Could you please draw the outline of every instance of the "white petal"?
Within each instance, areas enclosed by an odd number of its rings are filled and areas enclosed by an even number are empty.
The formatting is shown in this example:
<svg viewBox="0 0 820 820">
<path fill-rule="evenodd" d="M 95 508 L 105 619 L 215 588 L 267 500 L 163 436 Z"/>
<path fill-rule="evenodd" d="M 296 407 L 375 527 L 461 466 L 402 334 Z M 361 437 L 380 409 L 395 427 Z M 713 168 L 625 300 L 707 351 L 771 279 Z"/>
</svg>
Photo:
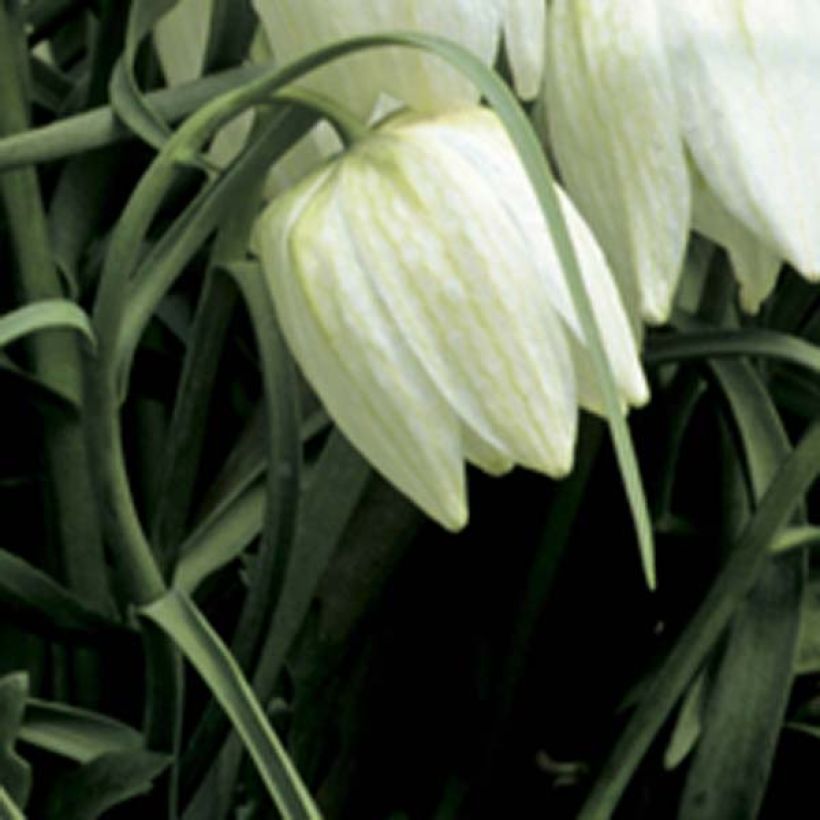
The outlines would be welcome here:
<svg viewBox="0 0 820 820">
<path fill-rule="evenodd" d="M 517 93 L 522 99 L 529 100 L 535 97 L 541 84 L 544 64 L 546 29 L 546 3 L 542 0 L 506 0 L 506 11 L 504 21 L 504 33 L 506 50 L 510 64 Z"/>
<path fill-rule="evenodd" d="M 639 311 L 648 322 L 666 321 L 682 268 L 691 212 L 689 185 L 673 90 L 653 0 L 556 0 L 549 15 L 546 81 L 546 110 L 551 140 L 566 188 L 596 235 L 613 268 L 628 309 Z"/>
<path fill-rule="evenodd" d="M 551 304 L 564 321 L 576 343 L 574 359 L 588 371 L 590 365 L 586 351 L 586 343 L 553 242 L 531 184 L 503 127 L 495 115 L 483 109 L 465 109 L 433 120 L 424 130 L 437 132 L 441 141 L 472 165 L 504 209 L 511 225 L 515 226 L 525 259 L 520 263 L 534 265 L 547 286 Z M 648 390 L 640 362 L 636 342 L 611 272 L 595 238 L 566 195 L 558 188 L 557 193 L 579 261 L 583 278 L 598 324 L 604 336 L 610 363 L 624 402 L 634 405 L 644 404 L 648 397 Z M 600 410 L 601 405 L 597 390 L 590 389 L 595 382 L 586 372 L 581 372 L 579 395 L 580 403 L 587 409 Z"/>
<path fill-rule="evenodd" d="M 577 416 L 573 372 L 564 334 L 550 303 L 549 293 L 497 195 L 478 172 L 437 138 L 436 131 L 421 121 L 372 140 L 344 161 L 345 201 L 361 203 L 347 212 L 352 231 L 357 237 L 363 266 L 371 273 L 371 283 L 404 332 L 419 361 L 466 424 L 492 446 L 528 467 L 563 476 L 571 466 Z"/>
<path fill-rule="evenodd" d="M 174 8 L 160 19 L 154 29 L 154 40 L 158 56 L 168 84 L 175 85 L 196 79 L 201 75 L 208 42 L 212 8 L 214 0 L 180 0 Z"/>
<path fill-rule="evenodd" d="M 661 6 L 670 61 L 673 67 L 685 136 L 695 160 L 712 190 L 734 216 L 810 279 L 820 276 L 820 136 L 820 5 L 814 0 L 670 0 L 662 0 Z"/>
<path fill-rule="evenodd" d="M 396 3 L 379 0 L 254 0 L 254 6 L 265 28 L 277 59 L 286 62 L 334 41 L 364 34 L 393 30 L 420 31 L 451 38 L 470 50 L 490 66 L 497 50 L 500 23 L 499 0 L 405 0 Z M 386 93 L 417 109 L 428 111 L 445 109 L 453 104 L 476 101 L 479 93 L 464 76 L 435 56 L 409 48 L 384 48 L 344 57 L 310 75 L 305 81 L 313 88 L 334 97 L 365 119 L 369 117 L 380 93 Z"/>
<path fill-rule="evenodd" d="M 740 290 L 740 303 L 744 311 L 751 314 L 757 313 L 762 303 L 773 290 L 782 264 L 780 257 L 769 248 L 730 213 L 725 208 L 712 192 L 696 168 L 692 168 L 693 194 L 693 229 L 727 249 Z"/>
<path fill-rule="evenodd" d="M 338 207 L 335 189 L 335 172 L 331 167 L 309 177 L 294 192 L 274 202 L 261 217 L 256 234 L 282 328 L 294 356 L 340 429 L 383 475 L 442 525 L 455 530 L 465 525 L 467 514 L 459 423 L 443 398 L 406 348 L 399 331 L 383 311 L 359 265 Z"/>
</svg>

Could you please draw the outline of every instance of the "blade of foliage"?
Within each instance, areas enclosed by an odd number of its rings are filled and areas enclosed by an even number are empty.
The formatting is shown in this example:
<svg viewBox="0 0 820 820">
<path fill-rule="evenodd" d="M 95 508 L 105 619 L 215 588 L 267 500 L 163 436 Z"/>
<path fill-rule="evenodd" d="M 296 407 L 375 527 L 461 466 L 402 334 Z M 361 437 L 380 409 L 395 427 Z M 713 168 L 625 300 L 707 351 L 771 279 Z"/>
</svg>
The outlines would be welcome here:
<svg viewBox="0 0 820 820">
<path fill-rule="evenodd" d="M 7 820 L 25 820 L 25 816 L 19 808 L 13 801 L 5 788 L 0 787 L 0 816 Z"/>
<path fill-rule="evenodd" d="M 201 291 L 188 342 L 167 437 L 167 445 L 159 469 L 157 506 L 151 526 L 152 542 L 160 555 L 165 556 L 166 568 L 176 565 L 178 559 L 188 550 L 189 556 L 199 556 L 199 549 L 183 544 L 198 472 L 206 440 L 206 431 L 212 405 L 212 395 L 219 369 L 226 337 L 237 301 L 238 291 L 231 278 L 209 267 Z M 177 577 L 178 586 L 191 592 L 199 581 L 224 561 L 209 565 L 207 560 L 196 572 L 204 571 L 191 585 Z M 205 521 L 190 538 L 200 543 Z M 252 539 L 252 534 L 239 545 L 242 550 Z M 215 543 L 207 535 L 204 543 Z"/>
<path fill-rule="evenodd" d="M 0 137 L 0 171 L 31 164 L 52 161 L 122 142 L 133 136 L 131 130 L 119 120 L 110 106 L 103 106 L 10 136 Z M 265 70 L 261 67 L 248 65 L 232 69 L 172 88 L 151 92 L 145 97 L 166 121 L 176 123 L 215 97 L 230 89 L 239 87 L 256 78 Z"/>
<path fill-rule="evenodd" d="M 22 721 L 28 689 L 28 676 L 24 673 L 14 673 L 0 679 L 0 785 L 19 808 L 25 806 L 31 787 L 31 771 L 29 765 L 15 752 L 15 744 Z"/>
<path fill-rule="evenodd" d="M 288 108 L 277 113 L 231 167 L 193 201 L 147 256 L 134 275 L 134 283 L 128 295 L 128 308 L 121 327 L 117 328 L 117 343 L 113 355 L 119 369 L 120 386 L 124 388 L 127 379 L 133 354 L 142 332 L 157 304 L 190 259 L 221 221 L 225 220 L 236 207 L 237 198 L 249 196 L 247 188 L 258 183 L 267 168 L 315 123 L 315 116 L 301 108 Z M 137 235 L 123 236 L 123 246 L 111 251 L 106 263 L 107 268 L 119 262 L 130 265 L 122 256 Z M 122 233 L 130 232 L 127 222 Z"/>
<path fill-rule="evenodd" d="M 95 641 L 105 637 L 112 638 L 112 631 L 117 627 L 104 616 L 92 609 L 85 603 L 46 574 L 19 557 L 5 550 L 0 550 L 0 604 L 14 613 L 25 623 L 49 634 Z"/>
<path fill-rule="evenodd" d="M 755 818 L 762 801 L 788 699 L 796 655 L 805 573 L 803 554 L 794 553 L 780 560 L 764 562 L 752 591 L 735 616 L 707 701 L 703 732 L 690 767 L 679 811 L 681 818 Z M 712 362 L 712 370 L 730 407 L 743 460 L 748 471 L 751 501 L 757 502 L 791 448 L 780 418 L 756 372 L 746 363 Z"/>
<path fill-rule="evenodd" d="M 322 577 L 360 500 L 372 472 L 368 464 L 338 431 L 334 431 L 326 444 L 300 505 L 298 528 L 280 598 L 253 677 L 254 688 L 266 701 L 272 693 L 288 653 L 303 623 Z M 224 739 L 227 729 L 226 723 L 209 709 L 187 751 L 183 769 L 183 792 L 198 783 Z M 238 767 L 240 750 L 234 747 L 232 753 L 223 753 L 232 759 L 219 766 L 228 780 L 232 780 Z"/>
<path fill-rule="evenodd" d="M 44 812 L 44 820 L 96 820 L 115 807 L 151 790 L 154 779 L 166 769 L 170 761 L 166 756 L 143 750 L 134 750 L 123 752 L 108 752 L 57 779 L 48 796 Z"/>
<path fill-rule="evenodd" d="M 253 540 L 261 534 L 265 514 L 266 490 L 265 481 L 258 481 L 219 508 L 195 530 L 182 547 L 182 556 L 175 573 L 174 582 L 179 589 L 192 593 L 207 576 L 236 559 Z"/>
<path fill-rule="evenodd" d="M 176 5 L 177 0 L 142 0 L 131 4 L 125 39 L 125 48 L 112 73 L 109 90 L 112 108 L 134 133 L 150 145 L 158 149 L 164 144 L 170 134 L 170 129 L 161 116 L 142 93 L 137 82 L 134 65 L 139 47 L 159 19 Z"/>
<path fill-rule="evenodd" d="M 46 425 L 42 442 L 48 491 L 46 495 L 49 544 L 54 566 L 60 567 L 70 587 L 104 609 L 109 606 L 108 581 L 95 504 L 85 454 L 85 445 L 79 419 L 69 416 Z M 62 298 L 62 283 L 52 259 L 47 224 L 37 174 L 31 167 L 0 175 L 0 195 L 6 216 L 10 241 L 16 259 L 15 286 L 23 303 Z M 26 83 L 13 56 L 26 39 L 6 4 L 0 4 L 0 134 L 25 130 L 28 126 Z M 82 376 L 79 343 L 67 330 L 35 335 L 27 340 L 35 375 L 60 393 L 80 397 Z M 57 308 L 64 317 L 71 309 Z"/>
<path fill-rule="evenodd" d="M 778 359 L 801 367 L 820 375 L 820 347 L 786 333 L 754 328 L 740 330 L 707 330 L 693 331 L 667 336 L 656 336 L 648 341 L 644 357 L 647 365 L 659 365 L 671 362 L 706 358 L 747 356 Z"/>
<path fill-rule="evenodd" d="M 756 580 L 761 563 L 766 559 L 771 542 L 786 523 L 817 476 L 820 463 L 820 424 L 815 424 L 809 430 L 778 471 L 757 509 L 735 544 L 728 560 L 657 674 L 649 683 L 642 702 L 635 711 L 600 773 L 579 815 L 580 820 L 602 820 L 611 816 L 632 774 L 667 717 L 709 652 L 725 629 L 737 608 Z"/>
<path fill-rule="evenodd" d="M 776 554 L 793 550 L 804 549 L 810 549 L 820 545 L 820 527 L 807 525 L 790 527 L 782 532 L 774 541 L 771 546 L 771 551 Z"/>
<path fill-rule="evenodd" d="M 33 746 L 83 764 L 107 754 L 138 750 L 143 746 L 143 738 L 141 734 L 129 726 L 102 714 L 56 702 L 51 702 L 30 698 L 26 704 L 24 719 L 18 735 L 20 740 Z"/>
<path fill-rule="evenodd" d="M 267 478 L 265 518 L 261 544 L 250 577 L 250 584 L 232 648 L 239 664 L 249 669 L 267 629 L 276 602 L 281 597 L 295 533 L 300 496 L 301 454 L 300 419 L 297 399 L 298 391 L 294 365 L 279 328 L 274 306 L 261 269 L 256 265 L 234 265 L 231 270 L 240 285 L 250 315 L 259 353 L 263 380 L 266 421 Z M 254 218 L 249 213 L 248 232 Z"/>
<path fill-rule="evenodd" d="M 154 603 L 141 609 L 142 614 L 160 626 L 176 643 L 203 679 L 230 719 L 255 763 L 261 777 L 281 814 L 290 818 L 318 818 L 319 814 L 308 791 L 304 786 L 241 671 L 221 640 L 189 598 L 180 592 L 172 590 Z"/>
<path fill-rule="evenodd" d="M 78 305 L 66 299 L 46 299 L 21 307 L 0 316 L 0 347 L 7 345 L 29 334 L 54 329 L 72 329 L 83 335 L 88 342 L 94 345 L 94 336 L 88 316 Z"/>
</svg>

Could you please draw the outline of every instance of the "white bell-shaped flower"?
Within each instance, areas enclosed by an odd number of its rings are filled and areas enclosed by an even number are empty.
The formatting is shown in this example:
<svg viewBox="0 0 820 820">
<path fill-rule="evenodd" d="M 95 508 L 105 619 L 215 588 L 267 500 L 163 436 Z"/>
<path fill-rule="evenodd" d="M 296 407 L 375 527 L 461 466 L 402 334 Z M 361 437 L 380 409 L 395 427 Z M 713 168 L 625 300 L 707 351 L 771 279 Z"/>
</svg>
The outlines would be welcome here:
<svg viewBox="0 0 820 820">
<path fill-rule="evenodd" d="M 820 5 L 814 0 L 686 0 L 659 0 L 684 134 L 695 161 L 709 185 L 730 213 L 809 279 L 820 278 L 820 108 Z"/>
<path fill-rule="evenodd" d="M 503 31 L 517 91 L 525 98 L 534 96 L 539 84 L 543 61 L 545 0 L 354 0 L 254 0 L 254 5 L 269 38 L 274 55 L 283 64 L 330 43 L 355 36 L 395 30 L 422 32 L 450 38 L 469 50 L 489 65 L 494 61 Z M 316 71 L 303 82 L 335 99 L 366 120 L 380 95 L 386 94 L 419 111 L 430 112 L 443 110 L 454 105 L 477 102 L 478 93 L 469 80 L 436 56 L 414 49 L 396 47 L 373 50 L 344 57 Z"/>
<path fill-rule="evenodd" d="M 568 190 L 600 240 L 628 302 L 639 300 L 646 320 L 665 321 L 680 273 L 683 247 L 690 226 L 726 247 L 739 281 L 741 307 L 753 313 L 772 290 L 783 258 L 810 280 L 820 279 L 820 173 L 816 159 L 820 154 L 820 4 L 812 0 L 555 0 L 550 9 L 544 103 L 550 140 Z M 687 151 L 694 162 L 693 176 L 686 178 Z"/>
<path fill-rule="evenodd" d="M 442 525 L 456 530 L 466 522 L 464 460 L 499 474 L 516 463 L 555 476 L 565 475 L 572 465 L 579 399 L 594 410 L 600 402 L 584 340 L 541 210 L 516 153 L 496 115 L 483 108 L 472 107 L 428 118 L 407 114 L 396 116 L 273 202 L 259 219 L 255 238 L 285 337 L 304 373 L 343 432 L 382 474 Z M 561 200 L 624 405 L 645 402 L 647 389 L 625 313 L 600 249 L 567 198 Z"/>
<path fill-rule="evenodd" d="M 596 234 L 612 266 L 627 304 L 644 320 L 662 323 L 668 316 L 681 271 L 690 222 L 690 186 L 673 89 L 654 0 L 555 0 L 551 8 L 548 29 L 547 65 L 544 89 L 549 136 L 566 188 Z"/>
</svg>

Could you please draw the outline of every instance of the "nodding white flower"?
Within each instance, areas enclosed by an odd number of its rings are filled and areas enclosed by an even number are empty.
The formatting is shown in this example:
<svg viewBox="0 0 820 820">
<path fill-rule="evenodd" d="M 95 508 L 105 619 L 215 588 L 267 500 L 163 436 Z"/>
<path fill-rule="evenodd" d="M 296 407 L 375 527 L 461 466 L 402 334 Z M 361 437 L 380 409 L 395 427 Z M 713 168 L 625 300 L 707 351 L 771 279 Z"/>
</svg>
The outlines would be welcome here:
<svg viewBox="0 0 820 820">
<path fill-rule="evenodd" d="M 638 293 L 644 318 L 653 322 L 666 320 L 681 269 L 682 253 L 691 219 L 693 228 L 726 246 L 739 281 L 741 306 L 753 313 L 773 288 L 782 258 L 810 279 L 820 278 L 820 128 L 820 4 L 812 0 L 555 0 L 550 9 L 544 98 L 551 140 L 567 189 L 598 236 L 628 299 Z M 693 156 L 695 176 L 687 180 L 685 155 Z"/>
<path fill-rule="evenodd" d="M 682 267 L 690 220 L 690 185 L 671 78 L 668 69 L 654 0 L 555 0 L 550 11 L 544 91 L 550 139 L 566 187 L 597 236 L 613 268 L 626 302 L 647 321 L 662 322 L 668 317 Z"/>
<path fill-rule="evenodd" d="M 329 43 L 355 36 L 391 30 L 417 31 L 451 38 L 472 52 L 489 65 L 494 61 L 502 30 L 517 90 L 525 98 L 534 96 L 539 84 L 543 61 L 545 0 L 353 0 L 254 0 L 254 5 L 269 38 L 274 55 L 284 63 Z M 459 104 L 477 102 L 479 95 L 469 80 L 439 58 L 414 49 L 396 47 L 374 50 L 344 57 L 315 72 L 305 82 L 315 89 L 335 98 L 364 118 L 369 116 L 380 94 L 386 94 L 420 111 L 433 112 Z"/>
<path fill-rule="evenodd" d="M 548 230 L 525 172 L 499 119 L 485 108 L 471 107 L 431 117 L 406 113 L 394 117 L 270 204 L 258 221 L 255 238 L 283 332 L 304 373 L 343 432 L 385 477 L 445 527 L 458 530 L 466 522 L 464 460 L 498 475 L 517 463 L 556 477 L 571 469 L 579 404 L 595 409 L 601 406 L 584 339 Z M 626 316 L 602 254 L 586 226 L 563 194 L 561 201 L 624 405 L 644 403 L 648 390 Z"/>
<path fill-rule="evenodd" d="M 773 250 L 809 279 L 820 279 L 820 28 L 820 5 L 814 0 L 686 0 L 659 0 L 684 134 L 695 161 L 709 185 L 728 211 Z"/>
</svg>

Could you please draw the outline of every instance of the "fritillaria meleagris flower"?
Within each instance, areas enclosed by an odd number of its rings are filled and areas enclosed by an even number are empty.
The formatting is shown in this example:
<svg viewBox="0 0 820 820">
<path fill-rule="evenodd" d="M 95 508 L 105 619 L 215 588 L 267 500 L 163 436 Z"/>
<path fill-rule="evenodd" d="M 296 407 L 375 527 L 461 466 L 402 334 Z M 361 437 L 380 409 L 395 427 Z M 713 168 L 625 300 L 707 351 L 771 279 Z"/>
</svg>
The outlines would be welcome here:
<svg viewBox="0 0 820 820">
<path fill-rule="evenodd" d="M 359 35 L 396 30 L 425 32 L 453 39 L 490 65 L 494 62 L 502 32 L 517 91 L 523 98 L 533 98 L 537 92 L 542 72 L 544 46 L 545 0 L 354 0 L 254 0 L 254 5 L 264 26 L 276 60 L 287 62 L 329 43 Z M 314 88 L 337 100 L 365 119 L 371 114 L 380 95 L 385 94 L 417 110 L 430 112 L 478 100 L 478 93 L 469 81 L 439 58 L 414 49 L 386 48 L 348 56 L 315 72 L 305 81 Z"/>
<path fill-rule="evenodd" d="M 406 113 L 395 116 L 270 204 L 257 222 L 256 241 L 285 337 L 304 373 L 343 432 L 383 475 L 442 525 L 455 530 L 466 522 L 464 460 L 497 475 L 518 464 L 556 477 L 571 469 L 579 404 L 596 411 L 602 406 L 582 332 L 535 194 L 500 121 L 487 109 L 472 107 L 427 117 Z M 647 389 L 630 328 L 609 270 L 593 236 L 565 196 L 560 198 L 624 406 L 645 402 Z"/>
<path fill-rule="evenodd" d="M 810 280 L 820 275 L 820 175 L 816 161 L 820 151 L 820 6 L 811 0 L 686 0 L 555 0 L 549 13 L 544 96 L 550 139 L 568 190 L 600 240 L 629 302 L 637 294 L 645 320 L 660 322 L 669 316 L 689 226 L 727 247 L 739 282 L 741 306 L 754 312 L 773 287 L 781 259 L 785 259 Z"/>
</svg>

